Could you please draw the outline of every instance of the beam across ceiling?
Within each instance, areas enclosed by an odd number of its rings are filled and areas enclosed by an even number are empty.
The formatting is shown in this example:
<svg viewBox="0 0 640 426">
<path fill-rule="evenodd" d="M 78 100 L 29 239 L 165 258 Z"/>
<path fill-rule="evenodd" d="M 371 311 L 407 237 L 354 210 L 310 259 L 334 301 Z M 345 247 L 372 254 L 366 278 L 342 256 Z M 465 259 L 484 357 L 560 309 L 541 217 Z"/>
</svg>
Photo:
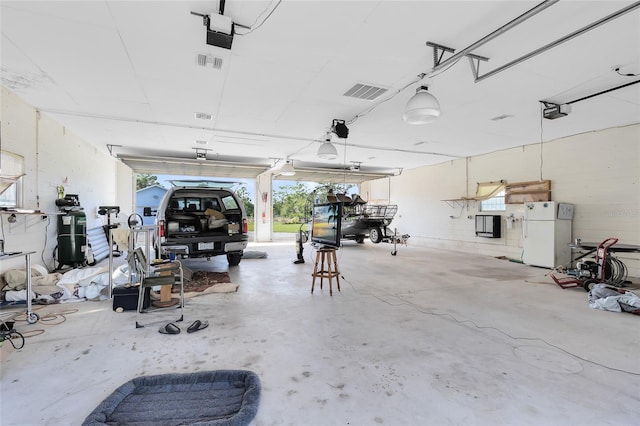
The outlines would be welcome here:
<svg viewBox="0 0 640 426">
<path fill-rule="evenodd" d="M 141 174 L 216 177 L 254 179 L 261 174 L 273 168 L 268 164 L 253 164 L 207 160 L 161 157 L 118 155 L 119 159 L 136 173 Z M 314 182 L 321 183 L 339 183 L 360 184 L 367 181 L 391 176 L 395 173 L 371 172 L 359 170 L 303 167 L 295 166 L 296 174 L 292 176 L 279 175 L 277 169 L 273 169 L 274 179 L 279 180 Z"/>
<path fill-rule="evenodd" d="M 179 158 L 143 156 L 117 155 L 120 160 L 138 174 L 195 176 L 245 178 L 254 178 L 269 169 L 271 165 L 225 162 L 210 160 L 203 160 Z"/>
<path fill-rule="evenodd" d="M 292 176 L 275 175 L 273 179 L 282 180 L 301 181 L 323 183 L 333 183 L 360 184 L 367 181 L 393 176 L 394 174 L 390 173 L 370 172 L 360 170 L 316 168 L 300 167 L 295 166 L 296 175 Z"/>
</svg>

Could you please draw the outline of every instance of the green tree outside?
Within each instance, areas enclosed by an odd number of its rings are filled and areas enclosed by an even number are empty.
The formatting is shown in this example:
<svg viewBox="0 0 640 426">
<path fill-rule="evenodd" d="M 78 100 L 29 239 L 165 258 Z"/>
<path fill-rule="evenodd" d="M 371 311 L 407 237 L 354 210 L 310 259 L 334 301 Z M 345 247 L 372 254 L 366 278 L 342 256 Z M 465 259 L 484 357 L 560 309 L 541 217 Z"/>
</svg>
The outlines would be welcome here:
<svg viewBox="0 0 640 426">
<path fill-rule="evenodd" d="M 308 218 L 309 214 L 306 210 L 310 205 L 310 197 L 311 191 L 303 184 L 298 182 L 293 185 L 284 186 L 274 192 L 273 199 L 273 204 L 274 216 L 279 218 L 283 221 L 289 223 L 301 223 Z"/>
<path fill-rule="evenodd" d="M 274 217 L 279 218 L 279 221 L 286 223 L 304 223 L 310 219 L 311 209 L 312 205 L 317 201 L 322 203 L 327 201 L 327 195 L 330 191 L 334 193 L 347 193 L 357 187 L 352 184 L 337 184 L 331 183 L 318 186 L 314 189 L 310 189 L 303 183 L 298 182 L 293 185 L 284 186 L 274 192 L 273 199 L 273 205 Z"/>
<path fill-rule="evenodd" d="M 331 192 L 334 194 L 340 193 L 349 194 L 350 191 L 357 188 L 357 186 L 353 184 L 344 184 L 328 183 L 317 187 L 315 191 L 315 199 L 317 199 L 319 203 L 327 202 L 327 194 Z"/>
<path fill-rule="evenodd" d="M 136 189 L 138 190 L 154 185 L 158 185 L 164 188 L 164 186 L 158 183 L 158 177 L 154 175 L 146 174 L 136 174 Z"/>
<path fill-rule="evenodd" d="M 255 207 L 253 201 L 250 196 L 246 187 L 242 186 L 235 192 L 242 201 L 244 205 L 246 213 L 249 218 L 254 216 Z"/>
</svg>

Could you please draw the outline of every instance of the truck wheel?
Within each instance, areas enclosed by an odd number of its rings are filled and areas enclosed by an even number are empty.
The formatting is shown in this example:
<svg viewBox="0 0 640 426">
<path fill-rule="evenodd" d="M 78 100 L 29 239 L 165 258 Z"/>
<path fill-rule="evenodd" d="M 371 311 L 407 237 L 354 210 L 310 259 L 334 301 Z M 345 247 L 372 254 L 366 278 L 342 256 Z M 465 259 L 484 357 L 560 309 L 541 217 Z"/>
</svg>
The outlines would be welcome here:
<svg viewBox="0 0 640 426">
<path fill-rule="evenodd" d="M 356 243 L 361 244 L 363 244 L 365 239 L 365 236 L 363 235 L 357 235 L 355 239 Z"/>
<path fill-rule="evenodd" d="M 381 242 L 383 238 L 382 232 L 380 228 L 378 227 L 373 227 L 375 228 L 371 228 L 369 234 L 369 238 L 372 243 L 377 244 Z"/>
<path fill-rule="evenodd" d="M 242 252 L 240 253 L 227 253 L 227 258 L 229 266 L 237 266 L 240 262 L 242 258 Z"/>
</svg>

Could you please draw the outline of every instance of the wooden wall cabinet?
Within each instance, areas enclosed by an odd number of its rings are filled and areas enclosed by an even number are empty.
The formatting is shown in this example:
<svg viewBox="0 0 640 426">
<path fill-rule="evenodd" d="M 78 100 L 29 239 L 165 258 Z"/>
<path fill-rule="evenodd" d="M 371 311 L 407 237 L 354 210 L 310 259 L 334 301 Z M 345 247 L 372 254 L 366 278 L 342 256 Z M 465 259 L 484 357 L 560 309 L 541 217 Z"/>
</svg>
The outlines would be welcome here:
<svg viewBox="0 0 640 426">
<path fill-rule="evenodd" d="M 551 201 L 551 180 L 544 180 L 542 181 L 536 181 L 524 182 L 510 183 L 505 186 L 505 204 L 518 204 L 528 202 L 547 201 Z"/>
</svg>

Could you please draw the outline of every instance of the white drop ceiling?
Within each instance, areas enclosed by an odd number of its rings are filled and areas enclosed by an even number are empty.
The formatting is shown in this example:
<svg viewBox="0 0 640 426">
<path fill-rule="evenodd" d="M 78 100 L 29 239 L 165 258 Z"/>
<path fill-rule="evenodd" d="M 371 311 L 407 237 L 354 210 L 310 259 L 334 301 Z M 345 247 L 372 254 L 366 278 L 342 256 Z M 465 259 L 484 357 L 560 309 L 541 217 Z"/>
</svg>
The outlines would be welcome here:
<svg viewBox="0 0 640 426">
<path fill-rule="evenodd" d="M 462 51 L 542 2 L 527 1 L 230 1 L 225 2 L 224 13 L 238 25 L 231 50 L 207 45 L 203 19 L 190 13 L 218 13 L 218 1 L 1 1 L 1 81 L 4 86 L 99 149 L 117 156 L 139 172 L 245 177 L 254 176 L 288 157 L 300 172 L 292 179 L 360 181 L 386 174 L 576 134 L 640 122 L 640 84 L 634 84 L 571 104 L 572 113 L 556 120 L 541 119 L 541 100 L 563 104 L 636 81 L 640 72 L 640 9 L 636 7 L 627 13 L 477 83 L 467 56 L 434 73 L 434 52 L 427 41 Z M 480 63 L 480 76 L 638 2 L 622 1 L 560 1 L 470 52 L 490 59 Z M 410 126 L 402 122 L 403 107 L 421 84 L 440 100 L 442 115 L 434 124 Z M 334 139 L 339 155 L 336 160 L 321 160 L 315 155 L 334 119 L 345 120 L 350 131 L 348 139 Z M 342 95 L 357 83 L 388 89 L 372 102 Z M 195 160 L 195 148 L 207 150 L 207 161 Z M 360 171 L 348 170 L 354 161 L 360 164 Z M 197 114 L 210 115 L 211 119 L 196 119 Z"/>
</svg>

